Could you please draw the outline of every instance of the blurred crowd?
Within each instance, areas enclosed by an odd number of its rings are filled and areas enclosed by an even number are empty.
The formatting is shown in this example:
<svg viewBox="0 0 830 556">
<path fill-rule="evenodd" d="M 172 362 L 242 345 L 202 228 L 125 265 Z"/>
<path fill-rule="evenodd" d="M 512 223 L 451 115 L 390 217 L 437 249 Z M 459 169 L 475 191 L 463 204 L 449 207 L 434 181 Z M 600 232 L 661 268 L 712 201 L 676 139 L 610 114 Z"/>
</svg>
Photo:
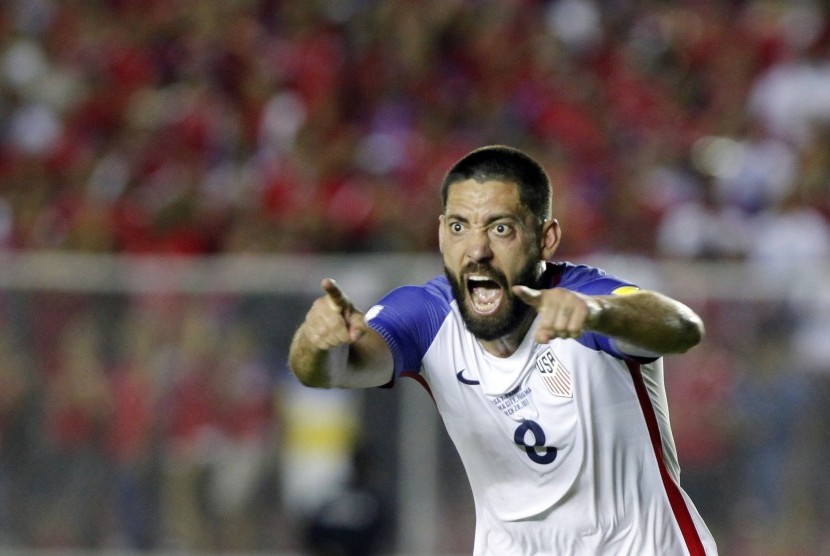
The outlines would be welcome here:
<svg viewBox="0 0 830 556">
<path fill-rule="evenodd" d="M 830 292 L 804 269 L 830 260 L 830 10 L 825 2 L 805 0 L 384 0 L 25 0 L 0 3 L 0 252 L 55 250 L 139 254 L 289 253 L 434 251 L 441 175 L 456 158 L 482 144 L 505 143 L 523 148 L 542 161 L 553 179 L 555 212 L 564 227 L 563 258 L 614 253 L 691 261 L 727 260 L 760 263 L 764 281 L 792 286 L 793 298 L 695 300 L 708 325 L 707 345 L 667 364 L 667 385 L 685 485 L 728 553 L 770 555 L 830 551 L 830 537 L 822 532 L 830 514 L 822 466 L 830 455 L 830 343 Z M 358 427 L 348 403 L 307 398 L 282 383 L 286 341 L 307 300 L 178 298 L 2 292 L 0 307 L 0 545 L 213 549 L 297 548 L 302 536 L 288 520 L 295 495 L 307 487 L 289 472 L 332 459 L 313 450 L 350 446 Z M 303 405 L 329 409 L 338 434 L 298 412 Z M 293 462 L 286 445 L 302 452 Z M 284 397 L 303 399 L 292 409 Z"/>
<path fill-rule="evenodd" d="M 830 169 L 830 35 L 825 4 L 803 0 L 612 1 L 576 0 L 384 0 L 245 0 L 194 2 L 178 0 L 28 0 L 0 3 L 0 245 L 6 248 L 181 253 L 432 250 L 437 186 L 449 163 L 470 149 L 488 143 L 508 143 L 529 150 L 546 164 L 555 182 L 556 212 L 565 225 L 567 253 L 575 255 L 608 250 L 676 256 L 770 256 L 796 236 L 802 255 L 828 254 L 828 173 Z"/>
<path fill-rule="evenodd" d="M 332 421 L 327 429 L 292 415 L 292 384 L 286 384 L 284 358 L 287 330 L 296 318 L 291 297 L 256 296 L 114 295 L 37 292 L 18 294 L 5 292 L 0 297 L 0 485 L 0 547 L 59 548 L 172 549 L 195 553 L 217 550 L 239 551 L 296 547 L 302 541 L 302 521 L 312 510 L 292 490 L 297 447 L 302 447 L 307 468 L 322 458 L 336 467 L 354 438 L 354 409 L 350 413 L 342 401 L 323 399 L 318 419 Z M 320 448 L 319 431 L 341 441 Z M 331 479 L 319 488 L 337 487 Z M 314 408 L 312 400 L 304 399 L 307 408 Z"/>
</svg>

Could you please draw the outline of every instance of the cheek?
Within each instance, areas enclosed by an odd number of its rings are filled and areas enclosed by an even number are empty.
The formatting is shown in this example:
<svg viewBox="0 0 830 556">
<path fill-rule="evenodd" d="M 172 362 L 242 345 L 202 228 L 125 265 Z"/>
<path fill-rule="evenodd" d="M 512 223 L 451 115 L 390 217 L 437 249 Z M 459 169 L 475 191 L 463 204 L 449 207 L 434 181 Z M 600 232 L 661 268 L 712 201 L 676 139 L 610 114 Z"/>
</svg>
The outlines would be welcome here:
<svg viewBox="0 0 830 556">
<path fill-rule="evenodd" d="M 501 253 L 496 253 L 495 262 L 507 274 L 511 281 L 522 273 L 526 271 L 528 267 L 533 265 L 540 260 L 540 254 L 538 248 L 532 245 L 528 245 L 521 247 L 515 247 L 508 249 Z"/>
<path fill-rule="evenodd" d="M 505 269 L 513 269 L 521 266 L 523 261 L 529 255 L 527 246 L 520 244 L 513 244 L 511 245 L 493 245 L 492 250 L 494 259 Z"/>
<path fill-rule="evenodd" d="M 463 257 L 464 249 L 460 241 L 445 240 L 439 242 L 439 250 L 445 261 L 450 262 L 459 260 Z"/>
</svg>

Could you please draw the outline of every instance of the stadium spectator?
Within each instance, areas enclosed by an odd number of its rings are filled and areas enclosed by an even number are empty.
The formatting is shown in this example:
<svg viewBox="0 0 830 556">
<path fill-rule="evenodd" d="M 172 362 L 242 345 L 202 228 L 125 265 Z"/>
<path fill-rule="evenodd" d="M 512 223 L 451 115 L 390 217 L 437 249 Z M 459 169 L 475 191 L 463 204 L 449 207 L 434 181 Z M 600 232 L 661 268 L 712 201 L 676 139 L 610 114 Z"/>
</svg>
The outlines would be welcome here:
<svg viewBox="0 0 830 556">
<path fill-rule="evenodd" d="M 432 1 L 413 12 L 407 2 L 300 6 L 267 2 L 207 3 L 195 9 L 157 3 L 62 4 L 44 0 L 27 9 L 0 8 L 7 34 L 0 53 L 0 106 L 7 122 L 0 130 L 0 192 L 8 204 L 7 247 L 199 254 L 235 249 L 247 251 L 429 249 L 417 224 L 404 219 L 389 242 L 372 241 L 379 226 L 394 219 L 390 193 L 411 206 L 430 207 L 429 185 L 439 177 L 423 173 L 472 148 L 470 138 L 502 140 L 565 158 L 571 169 L 557 185 L 575 224 L 574 252 L 613 244 L 613 237 L 639 216 L 656 217 L 642 204 L 617 212 L 618 202 L 641 195 L 631 164 L 656 166 L 702 137 L 739 134 L 744 115 L 756 115 L 772 134 L 766 144 L 745 145 L 745 171 L 729 178 L 729 189 L 763 205 L 768 193 L 744 179 L 752 174 L 751 152 L 780 152 L 790 160 L 816 140 L 810 129 L 827 118 L 815 94 L 807 104 L 790 98 L 821 78 L 828 38 L 824 14 L 807 2 L 774 10 L 762 2 L 596 7 L 586 0 L 472 5 Z M 357 214 L 322 234 L 316 222 L 348 212 L 330 208 L 342 205 Z M 774 174 L 793 165 L 761 153 L 760 164 L 773 164 Z M 652 251 L 650 234 L 642 233 L 630 250 Z M 809 22 L 809 32 L 794 32 L 793 22 Z M 800 78 L 784 79 L 787 67 L 798 68 Z M 798 121 L 800 132 L 779 124 Z"/>
</svg>

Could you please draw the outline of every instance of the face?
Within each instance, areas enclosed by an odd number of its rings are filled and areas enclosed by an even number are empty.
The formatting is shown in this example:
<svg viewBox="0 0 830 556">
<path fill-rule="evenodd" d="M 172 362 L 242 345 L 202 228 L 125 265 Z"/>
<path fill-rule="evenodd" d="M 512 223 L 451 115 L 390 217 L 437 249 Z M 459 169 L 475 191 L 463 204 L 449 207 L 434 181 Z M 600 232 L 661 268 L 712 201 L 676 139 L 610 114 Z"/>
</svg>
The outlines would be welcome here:
<svg viewBox="0 0 830 556">
<path fill-rule="evenodd" d="M 554 220 L 542 224 L 520 203 L 518 187 L 510 182 L 465 180 L 451 185 L 444 214 L 440 217 L 439 240 L 445 271 L 468 329 L 479 339 L 489 341 L 503 337 L 517 329 L 532 310 L 510 292 L 511 285 L 538 286 L 542 268 L 541 261 L 554 253 L 558 238 L 558 226 Z"/>
</svg>

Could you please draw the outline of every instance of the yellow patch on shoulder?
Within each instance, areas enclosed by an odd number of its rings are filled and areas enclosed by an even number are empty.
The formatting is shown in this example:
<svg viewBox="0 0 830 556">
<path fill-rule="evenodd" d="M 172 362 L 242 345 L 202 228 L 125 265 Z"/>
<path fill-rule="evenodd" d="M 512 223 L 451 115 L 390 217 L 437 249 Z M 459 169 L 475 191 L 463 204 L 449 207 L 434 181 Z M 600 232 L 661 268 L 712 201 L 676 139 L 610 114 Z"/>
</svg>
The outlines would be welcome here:
<svg viewBox="0 0 830 556">
<path fill-rule="evenodd" d="M 621 286 L 613 290 L 610 294 L 616 295 L 620 295 L 620 296 L 632 294 L 641 291 L 639 287 L 627 285 L 625 286 Z"/>
</svg>

